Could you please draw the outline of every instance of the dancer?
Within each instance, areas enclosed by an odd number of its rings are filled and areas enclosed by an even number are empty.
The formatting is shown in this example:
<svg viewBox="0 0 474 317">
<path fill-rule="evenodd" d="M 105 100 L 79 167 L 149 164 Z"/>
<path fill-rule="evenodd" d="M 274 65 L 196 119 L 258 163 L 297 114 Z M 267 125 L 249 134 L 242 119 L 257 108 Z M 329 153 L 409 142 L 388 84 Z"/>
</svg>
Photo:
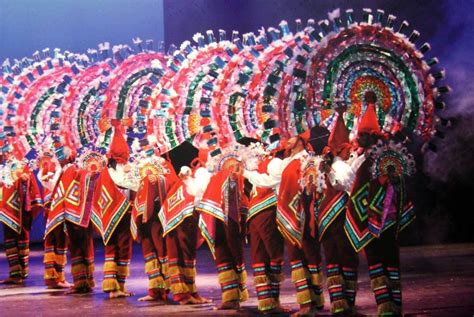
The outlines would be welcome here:
<svg viewBox="0 0 474 317">
<path fill-rule="evenodd" d="M 141 241 L 142 249 L 145 262 L 145 271 L 148 277 L 148 294 L 138 300 L 141 301 L 158 301 L 162 303 L 166 303 L 169 290 L 168 269 L 167 270 L 168 262 L 165 238 L 163 236 L 163 228 L 158 217 L 158 212 L 172 186 L 177 182 L 178 178 L 171 163 L 161 157 L 154 155 L 151 157 L 141 157 L 135 166 L 136 174 L 142 175 L 141 179 L 140 186 L 135 199 L 135 205 L 132 214 L 132 229 L 133 236 Z"/>
<path fill-rule="evenodd" d="M 4 280 L 0 281 L 1 284 L 22 284 L 28 276 L 29 244 L 29 237 L 32 222 L 36 215 L 43 210 L 43 202 L 40 190 L 34 175 L 30 170 L 26 162 L 18 160 L 14 158 L 10 158 L 2 168 L 4 170 L 5 176 L 0 185 L 0 221 L 4 226 L 4 233 L 6 254 L 9 266 L 9 277 Z"/>
<path fill-rule="evenodd" d="M 215 261 L 218 272 L 218 278 L 222 293 L 222 301 L 220 305 L 215 306 L 215 310 L 240 309 L 240 303 L 248 299 L 248 291 L 246 285 L 247 274 L 243 257 L 243 246 L 245 234 L 245 214 L 247 206 L 247 199 L 244 192 L 244 181 L 239 159 L 239 146 L 224 149 L 221 153 L 208 160 L 208 168 L 215 173 L 211 178 L 202 199 L 197 208 L 200 214 L 199 227 L 203 236 L 207 242 Z"/>
<path fill-rule="evenodd" d="M 44 274 L 45 285 L 49 288 L 55 289 L 68 288 L 73 286 L 65 280 L 64 268 L 67 263 L 67 259 L 68 241 L 64 226 L 64 224 L 51 230 L 44 238 L 44 258 L 43 262 L 45 267 Z M 39 165 L 38 178 L 42 185 L 45 208 L 45 219 L 48 219 L 51 210 L 52 194 L 60 177 L 66 166 L 74 160 L 74 156 L 68 148 L 67 158 L 58 162 L 53 153 L 47 151 L 42 153 L 39 159 Z"/>
<path fill-rule="evenodd" d="M 377 315 L 394 314 L 399 316 L 402 312 L 402 306 L 400 280 L 400 269 L 398 238 L 398 233 L 414 219 L 413 205 L 406 195 L 410 192 L 405 190 L 405 176 L 413 174 L 408 171 L 414 167 L 414 162 L 406 153 L 406 149 L 402 150 L 403 146 L 385 142 L 378 121 L 376 111 L 376 95 L 370 91 L 365 94 L 367 108 L 358 127 L 358 143 L 365 159 L 358 169 L 351 195 L 345 229 L 355 251 L 365 250 L 369 267 L 369 275 L 377 306 Z"/>
<path fill-rule="evenodd" d="M 327 285 L 330 301 L 330 310 L 332 314 L 349 314 L 354 313 L 357 282 L 358 255 L 352 248 L 344 232 L 344 222 L 346 218 L 346 210 L 349 197 L 348 192 L 351 188 L 354 177 L 353 167 L 349 164 L 357 164 L 356 159 L 349 161 L 350 148 L 349 133 L 345 125 L 343 117 L 344 110 L 341 106 L 337 112 L 337 119 L 328 141 L 328 146 L 324 151 L 324 160 L 320 167 L 325 179 L 325 190 L 318 207 L 318 225 L 319 237 L 324 249 L 327 271 Z"/>
<path fill-rule="evenodd" d="M 206 168 L 202 167 L 200 161 L 196 160 L 191 164 L 194 168 L 194 171 L 186 165 L 182 167 L 179 174 L 180 179 L 169 192 L 160 211 L 159 216 L 164 230 L 163 235 L 166 239 L 166 247 L 168 255 L 168 265 L 170 281 L 170 288 L 173 295 L 173 299 L 181 304 L 198 304 L 209 303 L 210 300 L 202 297 L 198 294 L 195 282 L 196 276 L 196 250 L 198 246 L 198 215 L 194 207 L 198 205 L 207 186 L 211 175 Z"/>
<path fill-rule="evenodd" d="M 300 306 L 299 315 L 314 313 L 324 307 L 324 299 L 322 291 L 322 279 L 320 245 L 314 227 L 315 220 L 314 213 L 311 209 L 312 197 L 308 197 L 300 188 L 299 183 L 301 176 L 301 162 L 310 155 L 305 149 L 310 134 L 308 130 L 305 134 L 289 138 L 285 146 L 285 156 L 284 160 L 272 159 L 267 168 L 269 173 L 265 174 L 246 170 L 243 175 L 255 186 L 277 189 L 277 214 L 276 219 L 278 227 L 285 239 L 292 271 L 292 280 L 295 284 L 297 295 L 297 302 Z"/>
<path fill-rule="evenodd" d="M 282 271 L 284 244 L 283 237 L 277 227 L 276 218 L 277 197 L 273 189 L 253 186 L 249 207 L 247 222 L 250 238 L 252 265 L 258 302 L 258 308 L 260 312 L 268 314 L 275 313 L 283 313 L 287 311 L 281 307 L 279 298 L 280 290 L 280 284 L 284 279 Z M 260 173 L 268 173 L 268 166 L 273 157 L 264 149 L 262 144 L 258 143 L 252 143 L 245 151 L 245 157 L 246 165 L 249 170 L 256 170 Z"/>
<path fill-rule="evenodd" d="M 115 130 L 108 154 L 108 166 L 101 171 L 97 181 L 92 204 L 94 222 L 102 236 L 105 247 L 104 277 L 102 287 L 103 291 L 109 294 L 110 298 L 126 297 L 134 295 L 127 291 L 125 285 L 126 279 L 129 274 L 129 266 L 132 252 L 131 217 L 131 203 L 138 187 L 131 176 L 130 167 L 128 163 L 130 152 L 123 135 L 123 129 L 119 120 L 114 120 L 112 124 Z"/>
</svg>

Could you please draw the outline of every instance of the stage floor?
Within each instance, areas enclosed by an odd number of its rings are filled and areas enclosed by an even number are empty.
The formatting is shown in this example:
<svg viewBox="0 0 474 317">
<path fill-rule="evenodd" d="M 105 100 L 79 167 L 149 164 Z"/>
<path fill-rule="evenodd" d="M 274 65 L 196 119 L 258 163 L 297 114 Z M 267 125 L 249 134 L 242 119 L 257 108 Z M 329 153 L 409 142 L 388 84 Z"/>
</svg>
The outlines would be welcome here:
<svg viewBox="0 0 474 317">
<path fill-rule="evenodd" d="M 110 300 L 100 287 L 102 281 L 103 249 L 100 245 L 96 249 L 96 287 L 92 295 L 65 295 L 63 291 L 45 289 L 43 285 L 42 249 L 32 250 L 30 258 L 30 276 L 23 287 L 0 286 L 0 316 L 53 316 L 150 315 L 226 315 L 230 314 L 253 315 L 258 313 L 255 291 L 249 269 L 249 287 L 251 299 L 243 304 L 241 311 L 213 311 L 211 304 L 188 306 L 172 305 L 160 306 L 152 302 L 137 302 L 138 297 L 146 295 L 147 281 L 143 269 L 143 261 L 139 246 L 135 244 L 131 268 L 131 275 L 127 282 L 128 289 L 137 295 L 127 298 Z M 474 244 L 447 245 L 401 248 L 402 264 L 402 277 L 404 308 L 405 314 L 413 316 L 461 316 L 474 316 Z M 215 267 L 208 249 L 202 248 L 198 252 L 198 270 L 197 285 L 201 295 L 212 298 L 216 302 L 220 302 L 220 294 Z M 356 304 L 360 315 L 372 315 L 376 313 L 374 297 L 369 287 L 366 261 L 361 257 L 359 280 L 359 290 Z M 294 287 L 290 281 L 288 268 L 286 267 L 286 279 L 282 287 L 281 298 L 282 304 L 296 311 Z M 0 278 L 6 277 L 8 269 L 4 252 L 0 257 Z M 319 315 L 329 315 L 329 303 L 327 291 L 325 292 L 326 300 L 325 308 Z M 247 259 L 249 259 L 249 250 L 246 250 Z M 68 264 L 66 271 L 71 270 Z M 70 274 L 67 281 L 71 281 Z M 248 262 L 246 267 L 251 268 Z"/>
</svg>

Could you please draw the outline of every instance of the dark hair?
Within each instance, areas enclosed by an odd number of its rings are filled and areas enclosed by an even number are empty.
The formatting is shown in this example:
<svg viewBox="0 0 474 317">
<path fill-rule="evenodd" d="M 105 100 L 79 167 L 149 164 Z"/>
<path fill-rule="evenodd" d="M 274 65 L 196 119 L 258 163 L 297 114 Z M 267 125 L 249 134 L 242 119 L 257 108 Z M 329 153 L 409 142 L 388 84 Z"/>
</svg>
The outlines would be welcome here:
<svg viewBox="0 0 474 317">
<path fill-rule="evenodd" d="M 117 163 L 117 161 L 113 158 L 111 156 L 108 160 L 107 167 L 112 167 L 110 168 L 116 169 Z"/>
<path fill-rule="evenodd" d="M 366 91 L 364 94 L 364 99 L 366 103 L 375 103 L 377 101 L 377 97 L 375 93 L 372 91 Z"/>
</svg>

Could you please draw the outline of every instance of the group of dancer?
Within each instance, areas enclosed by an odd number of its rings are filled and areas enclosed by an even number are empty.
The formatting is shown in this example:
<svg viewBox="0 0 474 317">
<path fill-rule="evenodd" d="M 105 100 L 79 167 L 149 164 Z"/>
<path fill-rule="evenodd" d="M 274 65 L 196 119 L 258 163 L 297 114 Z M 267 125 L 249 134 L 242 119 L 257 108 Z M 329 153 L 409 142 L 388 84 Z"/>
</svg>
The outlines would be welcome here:
<svg viewBox="0 0 474 317">
<path fill-rule="evenodd" d="M 353 141 L 344 122 L 344 109 L 339 107 L 337 118 L 330 128 L 315 127 L 299 135 L 285 138 L 281 136 L 277 147 L 272 149 L 257 142 L 247 146 L 236 144 L 211 154 L 203 148 L 189 166 L 183 166 L 177 174 L 168 158 L 153 154 L 131 163 L 129 147 L 123 136 L 123 120 L 112 120 L 114 135 L 107 155 L 89 151 L 77 157 L 73 148 L 59 161 L 48 150 L 39 154 L 36 171 L 27 165 L 16 164 L 15 170 L 2 169 L 15 181 L 10 184 L 2 181 L 0 200 L 0 220 L 4 225 L 6 254 L 10 268 L 9 276 L 3 283 L 21 284 L 28 275 L 29 234 L 33 217 L 44 210 L 47 219 L 44 242 L 44 280 L 48 288 L 67 288 L 72 293 L 88 293 L 94 289 L 94 231 L 100 232 L 105 248 L 102 289 L 113 298 L 134 295 L 126 290 L 133 240 L 141 242 L 148 281 L 148 295 L 139 299 L 167 302 L 170 291 L 174 301 L 183 304 L 210 303 L 209 299 L 200 296 L 196 287 L 196 250 L 203 241 L 207 242 L 216 266 L 223 297 L 215 309 L 239 309 L 241 303 L 249 297 L 243 249 L 246 241 L 250 243 L 252 267 L 259 311 L 263 313 L 283 313 L 288 311 L 280 303 L 280 286 L 284 278 L 282 268 L 286 249 L 300 315 L 313 315 L 324 308 L 324 283 L 329 294 L 331 314 L 355 315 L 359 254 L 363 249 L 369 266 L 370 284 L 375 296 L 378 314 L 402 314 L 402 304 L 400 280 L 399 233 L 415 218 L 406 179 L 413 173 L 414 163 L 404 144 L 410 140 L 400 131 L 389 136 L 380 129 L 376 113 L 376 95 L 370 91 L 365 94 L 366 109 L 360 117 Z M 73 284 L 66 282 L 64 271 L 69 250 Z M 322 254 L 324 254 L 326 278 L 323 277 Z M 3 155 L 1 163 L 6 164 L 11 158 Z"/>
</svg>

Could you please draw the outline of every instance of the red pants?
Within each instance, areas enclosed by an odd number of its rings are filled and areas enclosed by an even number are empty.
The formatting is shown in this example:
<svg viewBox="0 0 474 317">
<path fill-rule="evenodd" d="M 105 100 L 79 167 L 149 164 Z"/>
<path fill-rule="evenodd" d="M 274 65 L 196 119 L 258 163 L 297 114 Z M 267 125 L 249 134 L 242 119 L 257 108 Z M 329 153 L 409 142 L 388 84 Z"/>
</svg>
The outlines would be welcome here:
<svg viewBox="0 0 474 317">
<path fill-rule="evenodd" d="M 132 251 L 132 241 L 133 241 L 130 230 L 130 224 L 131 216 L 128 212 L 120 221 L 120 222 L 113 233 L 108 243 L 105 247 L 104 278 L 102 287 L 104 292 L 122 291 L 126 293 L 125 284 L 126 279 L 129 275 L 129 267 Z"/>
<path fill-rule="evenodd" d="M 344 231 L 345 211 L 342 211 L 327 229 L 322 240 L 324 249 L 327 269 L 327 283 L 331 304 L 331 312 L 335 314 L 341 312 L 346 311 L 350 312 L 355 304 L 357 285 L 358 255 L 350 243 Z"/>
<path fill-rule="evenodd" d="M 146 223 L 140 225 L 139 229 L 141 238 L 142 250 L 145 262 L 145 271 L 148 277 L 149 282 L 148 291 L 149 295 L 156 298 L 166 299 L 168 286 L 167 283 L 168 278 L 167 273 L 167 267 L 166 244 L 165 238 L 163 238 L 163 231 L 162 226 L 158 218 L 154 216 Z"/>
<path fill-rule="evenodd" d="M 93 275 L 94 271 L 94 256 L 93 233 L 93 228 L 91 223 L 88 228 L 81 227 L 77 225 L 67 221 L 66 226 L 70 242 L 71 264 L 71 272 L 73 277 L 74 289 L 83 289 L 81 288 L 89 289 L 95 286 Z"/>
<path fill-rule="evenodd" d="M 238 223 L 231 219 L 229 219 L 227 224 L 221 221 L 216 219 L 215 259 L 216 264 L 218 271 L 218 279 L 221 286 L 222 294 L 222 302 L 239 301 L 244 301 L 248 299 L 248 291 L 246 287 L 246 280 L 247 276 L 243 256 L 243 234 Z"/>
<path fill-rule="evenodd" d="M 322 289 L 323 277 L 321 267 L 321 262 L 320 243 L 317 235 L 312 237 L 310 225 L 310 212 L 315 212 L 310 209 L 311 198 L 303 194 L 301 199 L 304 207 L 305 217 L 306 220 L 304 226 L 301 247 L 287 242 L 288 254 L 292 272 L 291 273 L 292 280 L 295 285 L 297 294 L 296 293 L 297 302 L 301 307 L 310 306 L 318 308 L 322 308 L 324 304 L 323 287 Z"/>
<path fill-rule="evenodd" d="M 32 220 L 32 215 L 28 212 L 23 212 L 21 232 L 19 234 L 4 224 L 4 234 L 6 255 L 9 266 L 9 276 L 15 278 L 25 278 L 28 276 L 29 244 L 29 239 Z"/>
<path fill-rule="evenodd" d="M 395 314 L 402 314 L 402 305 L 400 277 L 400 267 L 399 248 L 396 225 L 394 225 L 381 233 L 379 238 L 372 240 L 365 248 L 368 264 L 372 290 L 373 290 L 378 308 L 378 314 L 390 313 Z"/>
<path fill-rule="evenodd" d="M 184 219 L 182 223 L 178 225 L 175 229 L 168 233 L 166 237 L 166 247 L 168 254 L 168 271 L 170 279 L 170 288 L 173 293 L 175 301 L 182 301 L 197 293 L 195 282 L 196 272 L 196 254 L 198 227 L 197 225 L 198 219 L 196 214 Z"/>
<path fill-rule="evenodd" d="M 61 224 L 46 236 L 44 242 L 44 261 L 43 261 L 45 268 L 44 276 L 45 284 L 49 286 L 53 286 L 60 282 L 65 282 L 64 268 L 67 262 L 68 239 L 64 229 L 64 224 Z"/>
<path fill-rule="evenodd" d="M 280 284 L 283 280 L 282 268 L 284 248 L 284 239 L 277 227 L 276 220 L 276 207 L 272 207 L 258 213 L 249 220 L 249 229 L 251 248 L 252 266 L 258 301 L 258 307 L 260 311 L 270 310 L 279 306 L 279 300 Z"/>
</svg>

